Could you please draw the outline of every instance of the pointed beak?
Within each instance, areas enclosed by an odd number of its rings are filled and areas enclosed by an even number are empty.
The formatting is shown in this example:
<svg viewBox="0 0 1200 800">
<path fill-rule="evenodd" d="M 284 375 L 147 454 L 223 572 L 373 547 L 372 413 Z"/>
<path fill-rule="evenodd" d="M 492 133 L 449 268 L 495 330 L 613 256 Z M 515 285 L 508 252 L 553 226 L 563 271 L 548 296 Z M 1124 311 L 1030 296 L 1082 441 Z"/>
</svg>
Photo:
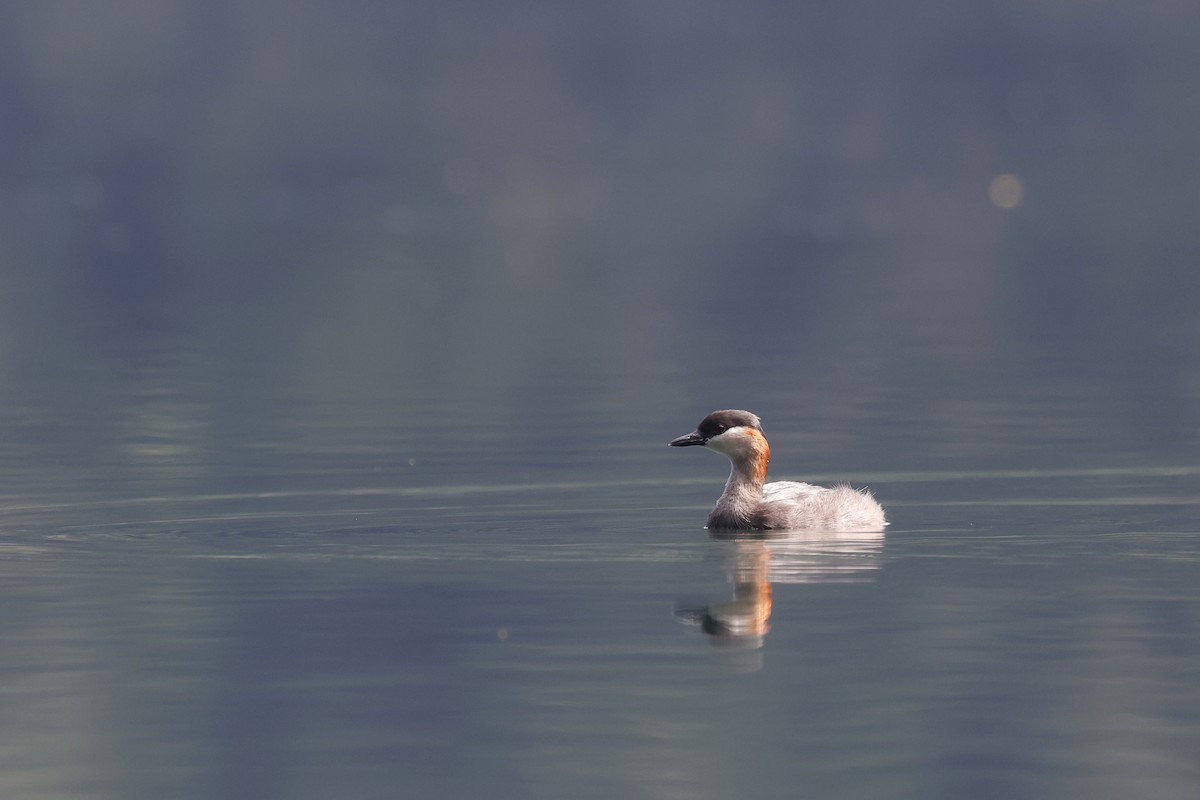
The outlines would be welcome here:
<svg viewBox="0 0 1200 800">
<path fill-rule="evenodd" d="M 704 445 L 708 439 L 697 431 L 694 431 L 690 433 L 672 440 L 669 445 L 678 447 L 700 445 Z"/>
</svg>

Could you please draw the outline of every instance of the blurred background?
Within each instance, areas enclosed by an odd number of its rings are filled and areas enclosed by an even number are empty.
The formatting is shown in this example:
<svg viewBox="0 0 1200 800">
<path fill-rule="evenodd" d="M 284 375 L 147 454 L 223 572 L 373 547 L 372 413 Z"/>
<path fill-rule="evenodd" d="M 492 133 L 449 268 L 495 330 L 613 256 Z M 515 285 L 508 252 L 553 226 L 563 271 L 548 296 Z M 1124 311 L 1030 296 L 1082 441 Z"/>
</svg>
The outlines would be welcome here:
<svg viewBox="0 0 1200 800">
<path fill-rule="evenodd" d="M 11 420 L 56 426 L 82 451 L 127 424 L 181 453 L 244 443 L 243 413 L 367 401 L 423 451 L 441 446 L 421 418 L 436 413 L 448 430 L 527 441 L 551 415 L 586 429 L 619 425 L 657 446 L 715 407 L 744 406 L 815 434 L 857 426 L 872 446 L 868 468 L 903 468 L 918 447 L 926 458 L 973 463 L 1026 463 L 1032 447 L 1066 464 L 1187 458 L 1196 452 L 1200 390 L 1200 228 L 1194 222 L 1200 175 L 1200 58 L 1193 43 L 1200 12 L 1191 3 L 949 2 L 805 4 L 693 2 L 510 3 L 311 3 L 141 0 L 99 4 L 53 0 L 0 7 L 0 385 Z"/>
<path fill-rule="evenodd" d="M 12 0 L 0 4 L 0 607 L 0 747 L 4 798 L 595 797 L 822 797 L 1197 797 L 1197 454 L 1200 443 L 1200 4 L 1179 1 L 643 2 Z M 717 457 L 665 446 L 720 407 L 745 407 L 763 416 L 776 477 L 870 485 L 892 520 L 884 540 L 729 551 L 700 528 L 727 468 Z M 733 676 L 713 666 L 710 645 L 672 613 L 735 597 L 746 582 L 773 629 Z"/>
</svg>

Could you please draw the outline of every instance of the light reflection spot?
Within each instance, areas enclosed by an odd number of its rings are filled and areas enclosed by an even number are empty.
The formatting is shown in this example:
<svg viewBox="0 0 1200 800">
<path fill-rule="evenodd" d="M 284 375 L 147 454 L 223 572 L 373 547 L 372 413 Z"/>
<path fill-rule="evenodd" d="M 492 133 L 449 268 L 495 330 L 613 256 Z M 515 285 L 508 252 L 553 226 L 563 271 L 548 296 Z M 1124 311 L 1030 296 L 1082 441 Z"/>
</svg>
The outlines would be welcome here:
<svg viewBox="0 0 1200 800">
<path fill-rule="evenodd" d="M 988 196 L 993 205 L 1002 209 L 1012 209 L 1017 207 L 1022 201 L 1024 193 L 1023 183 L 1019 177 L 1010 173 L 1004 173 L 994 177 L 988 186 Z"/>
</svg>

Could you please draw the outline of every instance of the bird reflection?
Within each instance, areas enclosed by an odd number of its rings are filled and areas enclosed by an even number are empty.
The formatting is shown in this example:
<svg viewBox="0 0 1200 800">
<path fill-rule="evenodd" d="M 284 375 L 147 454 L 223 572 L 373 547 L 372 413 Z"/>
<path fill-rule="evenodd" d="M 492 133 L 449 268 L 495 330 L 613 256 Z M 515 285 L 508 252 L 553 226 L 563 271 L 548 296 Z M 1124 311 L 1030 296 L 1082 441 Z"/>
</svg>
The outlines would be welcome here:
<svg viewBox="0 0 1200 800">
<path fill-rule="evenodd" d="M 773 583 L 798 583 L 865 582 L 871 580 L 880 566 L 885 536 L 883 532 L 841 532 L 807 531 L 781 532 L 713 531 L 710 538 L 727 544 L 726 568 L 734 592 L 731 599 L 696 607 L 677 607 L 676 616 L 680 621 L 695 625 L 706 634 L 713 645 L 727 648 L 756 650 L 763 646 L 773 605 Z"/>
<path fill-rule="evenodd" d="M 733 596 L 731 600 L 709 604 L 698 608 L 678 609 L 675 615 L 683 621 L 698 625 L 714 645 L 741 648 L 760 648 L 764 637 L 769 630 L 768 622 L 772 605 L 772 588 L 769 576 L 770 553 L 762 540 L 740 540 L 734 542 L 727 561 L 730 582 L 733 586 Z"/>
</svg>

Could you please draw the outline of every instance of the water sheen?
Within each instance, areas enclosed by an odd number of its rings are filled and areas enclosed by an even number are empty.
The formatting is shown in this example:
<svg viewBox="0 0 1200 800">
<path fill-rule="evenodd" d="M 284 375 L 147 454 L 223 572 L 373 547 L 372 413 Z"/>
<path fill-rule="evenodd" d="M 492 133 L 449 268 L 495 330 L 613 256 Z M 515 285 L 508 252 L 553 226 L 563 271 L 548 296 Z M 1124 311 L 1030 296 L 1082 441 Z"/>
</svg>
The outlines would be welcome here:
<svg viewBox="0 0 1200 800">
<path fill-rule="evenodd" d="M 691 799 L 1194 800 L 1200 795 L 1200 229 L 1196 224 L 1200 4 L 928 1 L 909 3 L 502 3 L 142 2 L 0 5 L 0 800 Z M 711 536 L 702 527 L 728 473 L 723 456 L 666 445 L 719 407 L 758 413 L 772 448 L 771 479 L 869 486 L 892 520 L 884 534 Z"/>
<path fill-rule="evenodd" d="M 555 480 L 516 481 L 499 469 L 491 483 L 407 479 L 408 463 L 358 485 L 311 489 L 302 466 L 272 453 L 258 457 L 276 469 L 271 490 L 7 499 L 0 505 L 5 747 L 16 769 L 4 779 L 12 797 L 423 796 L 730 796 L 751 787 L 754 796 L 935 796 L 1183 797 L 1195 783 L 1200 742 L 1200 536 L 1195 525 L 1198 469 L 1184 467 L 846 474 L 842 478 L 874 486 L 894 522 L 885 533 L 711 537 L 701 527 L 709 501 L 720 489 L 723 465 L 714 457 L 705 477 L 588 480 L 595 467 L 556 470 Z M 602 441 L 644 464 L 670 464 L 668 448 L 609 434 Z M 450 462 L 477 451 L 459 438 L 445 454 Z"/>
</svg>

